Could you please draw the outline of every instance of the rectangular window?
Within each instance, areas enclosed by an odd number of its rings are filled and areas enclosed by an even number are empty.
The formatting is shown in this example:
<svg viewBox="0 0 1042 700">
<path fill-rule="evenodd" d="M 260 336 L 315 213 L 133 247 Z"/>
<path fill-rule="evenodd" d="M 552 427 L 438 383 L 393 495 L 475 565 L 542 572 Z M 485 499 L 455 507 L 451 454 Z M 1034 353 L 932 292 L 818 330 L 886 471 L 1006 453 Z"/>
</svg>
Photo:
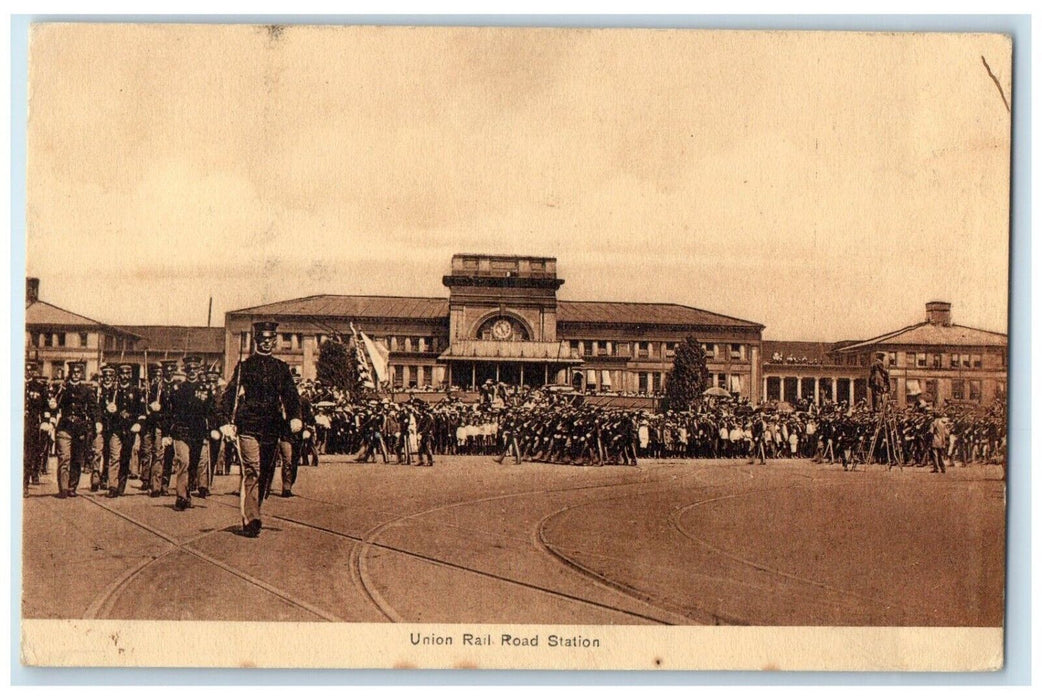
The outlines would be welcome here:
<svg viewBox="0 0 1042 700">
<path fill-rule="evenodd" d="M 662 372 L 651 372 L 651 390 L 655 392 L 662 391 Z"/>
<path fill-rule="evenodd" d="M 980 369 L 982 366 L 982 356 L 979 354 L 972 354 L 971 357 L 971 364 L 974 369 Z"/>
<path fill-rule="evenodd" d="M 676 342 L 667 342 L 665 345 L 665 356 L 671 358 L 675 356 Z"/>
<path fill-rule="evenodd" d="M 43 347 L 53 347 L 53 334 L 47 333 L 42 335 L 43 341 Z"/>
<path fill-rule="evenodd" d="M 57 347 L 66 347 L 66 333 L 61 332 L 57 334 Z"/>
<path fill-rule="evenodd" d="M 431 386 L 433 383 L 433 378 L 432 371 L 433 373 L 433 368 L 429 366 L 425 366 L 423 369 L 423 378 L 422 382 L 424 386 Z"/>
<path fill-rule="evenodd" d="M 964 368 L 971 368 L 971 359 L 969 354 L 961 354 L 960 357 L 961 366 Z"/>
<path fill-rule="evenodd" d="M 981 397 L 981 380 L 969 380 L 969 399 L 972 401 L 980 401 Z"/>
<path fill-rule="evenodd" d="M 569 343 L 571 354 L 574 357 L 578 357 L 582 355 L 581 341 L 571 340 Z"/>
<path fill-rule="evenodd" d="M 923 368 L 927 367 L 927 357 L 926 353 L 916 353 L 916 367 Z"/>
<path fill-rule="evenodd" d="M 931 367 L 934 368 L 938 368 L 938 369 L 942 367 L 942 359 L 941 354 L 937 353 L 932 355 L 931 360 Z"/>
<path fill-rule="evenodd" d="M 959 355 L 953 352 L 950 356 L 949 368 L 959 368 Z"/>
<path fill-rule="evenodd" d="M 82 349 L 88 347 L 88 332 L 79 332 L 79 344 Z"/>
<path fill-rule="evenodd" d="M 716 354 L 716 345 L 711 343 L 703 343 L 702 346 L 705 353 L 708 359 L 714 359 Z"/>
<path fill-rule="evenodd" d="M 734 360 L 738 360 L 742 358 L 743 353 L 741 344 L 736 344 L 732 343 L 730 346 L 730 359 Z"/>
<path fill-rule="evenodd" d="M 404 376 L 404 366 L 396 365 L 392 367 L 393 373 L 393 382 L 395 387 L 399 388 L 403 386 Z"/>
<path fill-rule="evenodd" d="M 897 363 L 897 352 L 888 352 L 888 366 L 894 367 Z"/>
<path fill-rule="evenodd" d="M 727 375 L 720 372 L 717 376 L 717 386 L 725 389 L 727 388 L 726 381 Z"/>
<path fill-rule="evenodd" d="M 963 400 L 965 397 L 965 381 L 960 379 L 952 380 L 952 399 L 957 400 Z"/>
<path fill-rule="evenodd" d="M 915 352 L 906 352 L 905 355 L 905 367 L 915 367 Z"/>
<path fill-rule="evenodd" d="M 648 389 L 648 373 L 640 372 L 638 375 L 638 391 L 641 393 L 647 393 Z"/>
<path fill-rule="evenodd" d="M 648 346 L 648 342 L 638 342 L 638 358 L 647 358 L 649 355 Z"/>
</svg>

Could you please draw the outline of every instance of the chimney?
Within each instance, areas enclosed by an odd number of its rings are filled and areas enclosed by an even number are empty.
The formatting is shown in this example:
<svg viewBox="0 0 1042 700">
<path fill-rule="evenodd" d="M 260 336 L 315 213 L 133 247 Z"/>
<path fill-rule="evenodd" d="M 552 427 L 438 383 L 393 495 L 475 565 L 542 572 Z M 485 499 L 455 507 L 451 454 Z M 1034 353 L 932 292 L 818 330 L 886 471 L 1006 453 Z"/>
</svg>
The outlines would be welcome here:
<svg viewBox="0 0 1042 700">
<path fill-rule="evenodd" d="M 942 301 L 934 301 L 926 303 L 926 310 L 927 320 L 931 325 L 947 327 L 951 325 L 951 303 Z"/>
<path fill-rule="evenodd" d="M 40 282 L 39 278 L 31 277 L 26 277 L 26 303 L 29 304 L 33 303 L 39 300 L 39 290 Z"/>
</svg>

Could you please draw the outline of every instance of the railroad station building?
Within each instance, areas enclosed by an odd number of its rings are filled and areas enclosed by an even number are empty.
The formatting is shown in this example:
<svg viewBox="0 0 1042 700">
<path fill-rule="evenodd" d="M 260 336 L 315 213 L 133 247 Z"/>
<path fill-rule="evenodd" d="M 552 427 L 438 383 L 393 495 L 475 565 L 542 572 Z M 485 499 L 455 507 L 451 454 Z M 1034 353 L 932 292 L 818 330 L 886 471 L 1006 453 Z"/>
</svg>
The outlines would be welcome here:
<svg viewBox="0 0 1042 700">
<path fill-rule="evenodd" d="M 679 304 L 623 302 L 574 301 L 557 298 L 565 280 L 558 276 L 556 258 L 543 257 L 458 254 L 451 258 L 450 272 L 442 278 L 448 297 L 414 297 L 321 295 L 261 305 L 229 312 L 225 320 L 225 365 L 230 373 L 240 353 L 250 347 L 250 325 L 257 320 L 277 320 L 280 334 L 276 354 L 304 378 L 314 378 L 319 345 L 334 335 L 349 336 L 351 324 L 388 349 L 391 387 L 439 390 L 451 386 L 472 390 L 489 379 L 524 385 L 569 384 L 581 390 L 628 395 L 654 395 L 663 391 L 666 374 L 671 368 L 675 346 L 690 334 L 705 346 L 714 383 L 741 397 L 756 401 L 760 387 L 762 324 Z"/>
<path fill-rule="evenodd" d="M 960 402 L 987 403 L 1007 397 L 1008 368 L 1007 355 L 1008 335 L 952 323 L 951 303 L 944 301 L 927 302 L 925 320 L 861 342 L 843 344 L 831 352 L 837 363 L 864 375 L 877 354 L 883 354 L 891 379 L 891 395 L 898 406 L 904 406 L 916 397 L 933 405 L 941 405 L 948 400 Z"/>
</svg>

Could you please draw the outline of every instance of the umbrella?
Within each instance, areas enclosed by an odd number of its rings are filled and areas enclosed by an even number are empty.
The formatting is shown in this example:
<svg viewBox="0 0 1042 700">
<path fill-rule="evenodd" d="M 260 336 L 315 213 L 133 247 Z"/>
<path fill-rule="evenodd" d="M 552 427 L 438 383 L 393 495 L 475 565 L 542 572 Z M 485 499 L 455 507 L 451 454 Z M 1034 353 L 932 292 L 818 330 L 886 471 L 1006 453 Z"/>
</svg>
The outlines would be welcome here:
<svg viewBox="0 0 1042 700">
<path fill-rule="evenodd" d="M 703 392 L 703 396 L 709 396 L 725 398 L 730 398 L 731 394 L 725 389 L 720 387 L 710 387 Z"/>
<path fill-rule="evenodd" d="M 780 413 L 794 413 L 794 407 L 789 403 L 784 401 L 777 404 L 777 411 Z"/>
<path fill-rule="evenodd" d="M 319 401 L 312 405 L 316 408 L 331 408 L 336 406 L 336 403 L 332 401 Z"/>
</svg>

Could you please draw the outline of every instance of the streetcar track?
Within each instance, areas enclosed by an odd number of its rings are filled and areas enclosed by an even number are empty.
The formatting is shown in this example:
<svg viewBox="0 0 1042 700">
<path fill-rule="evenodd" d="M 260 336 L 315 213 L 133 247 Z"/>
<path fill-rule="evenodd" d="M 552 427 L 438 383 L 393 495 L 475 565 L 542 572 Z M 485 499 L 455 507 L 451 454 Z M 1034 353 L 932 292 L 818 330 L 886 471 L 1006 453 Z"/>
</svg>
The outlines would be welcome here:
<svg viewBox="0 0 1042 700">
<path fill-rule="evenodd" d="M 351 534 L 284 515 L 268 515 L 272 518 L 347 539 L 362 546 L 360 555 L 364 555 L 371 548 L 382 550 L 446 568 L 464 572 L 571 601 L 661 624 L 676 624 L 671 620 L 626 609 L 532 583 L 487 571 L 434 556 L 412 551 L 404 548 L 365 539 L 366 536 L 376 537 L 390 527 L 410 519 L 442 510 L 526 495 L 548 493 L 546 489 L 537 489 L 439 505 L 381 523 L 362 536 Z M 625 483 L 587 485 L 550 490 L 555 493 L 603 488 L 624 485 L 633 485 L 644 482 L 625 482 Z M 386 614 L 394 609 L 381 596 L 380 600 L 391 610 L 380 609 Z M 230 508 L 230 504 L 214 501 Z M 328 503 L 333 506 L 345 504 Z M 372 591 L 365 590 L 368 596 Z M 643 606 L 648 604 L 640 600 Z"/>
<path fill-rule="evenodd" d="M 776 488 L 760 490 L 728 495 L 689 504 L 671 513 L 669 519 L 670 524 L 683 536 L 717 555 L 771 576 L 775 576 L 842 596 L 854 598 L 879 605 L 888 611 L 895 609 L 904 612 L 900 606 L 891 601 L 883 600 L 848 590 L 836 587 L 829 584 L 787 572 L 743 557 L 716 546 L 693 534 L 684 528 L 681 521 L 685 513 L 696 507 L 719 501 L 742 497 L 755 493 L 791 489 L 806 488 L 799 486 L 785 486 Z M 798 594 L 794 596 L 822 604 L 821 598 L 810 594 Z M 834 603 L 825 603 L 832 607 L 837 605 Z M 854 606 L 857 610 L 862 610 L 861 606 Z"/>
<path fill-rule="evenodd" d="M 121 518 L 171 544 L 179 551 L 184 552 L 217 567 L 297 608 L 328 622 L 343 622 L 341 618 L 296 597 L 230 564 L 210 556 L 194 547 L 188 542 L 180 542 L 172 536 L 139 520 L 101 502 L 96 498 L 87 496 L 84 500 Z M 142 569 L 150 562 L 146 562 Z"/>
</svg>

